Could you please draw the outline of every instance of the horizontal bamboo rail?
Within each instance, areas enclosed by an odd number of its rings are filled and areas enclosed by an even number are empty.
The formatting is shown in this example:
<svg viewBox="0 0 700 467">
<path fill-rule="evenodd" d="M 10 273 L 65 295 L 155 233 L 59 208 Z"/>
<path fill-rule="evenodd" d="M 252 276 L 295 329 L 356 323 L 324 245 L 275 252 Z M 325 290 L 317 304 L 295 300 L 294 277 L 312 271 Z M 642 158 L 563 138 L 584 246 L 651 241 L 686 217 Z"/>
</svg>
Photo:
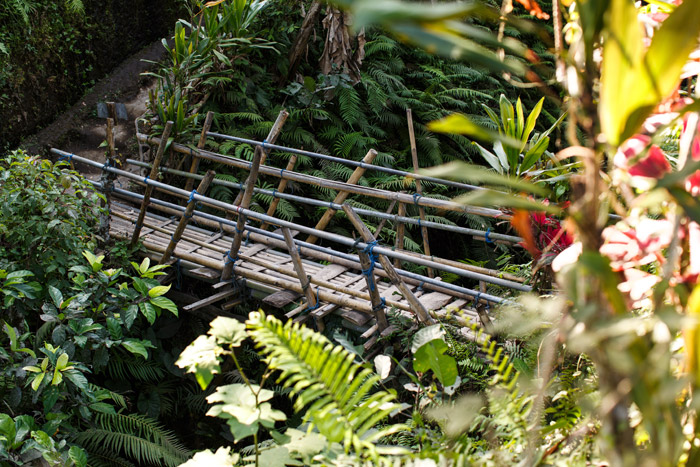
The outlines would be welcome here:
<svg viewBox="0 0 700 467">
<path fill-rule="evenodd" d="M 510 216 L 497 209 L 469 206 L 450 201 L 422 196 L 417 193 L 411 194 L 400 193 L 325 179 L 296 172 L 287 171 L 274 167 L 261 165 L 259 169 L 260 174 L 281 178 L 285 178 L 297 182 L 339 191 L 343 191 L 353 194 L 406 203 L 426 207 L 471 214 L 500 219 L 509 220 Z M 171 149 L 177 152 L 193 156 L 245 170 L 249 170 L 252 162 L 204 150 L 200 150 L 173 142 Z M 137 134 L 137 141 L 153 145 L 158 145 L 161 139 L 142 134 Z"/>
<path fill-rule="evenodd" d="M 490 240 L 512 243 L 519 243 L 524 240 L 520 237 L 447 224 L 443 224 L 431 221 L 424 221 L 409 217 L 360 208 L 353 208 L 355 212 L 363 216 L 373 217 L 398 223 L 408 224 L 425 227 L 484 238 L 488 236 Z M 318 207 L 326 207 L 337 211 L 342 209 L 342 205 L 330 202 L 284 193 L 279 189 L 275 190 L 268 190 L 260 188 L 254 188 L 255 193 L 271 196 L 276 200 L 281 199 Z M 204 176 L 162 167 L 161 172 L 201 180 Z M 244 189 L 245 185 L 241 183 L 237 183 L 218 179 L 214 179 L 213 184 L 239 190 Z M 131 159 L 127 159 L 128 164 L 144 168 L 151 168 L 150 164 Z M 290 169 L 284 169 L 285 173 Z"/>
</svg>

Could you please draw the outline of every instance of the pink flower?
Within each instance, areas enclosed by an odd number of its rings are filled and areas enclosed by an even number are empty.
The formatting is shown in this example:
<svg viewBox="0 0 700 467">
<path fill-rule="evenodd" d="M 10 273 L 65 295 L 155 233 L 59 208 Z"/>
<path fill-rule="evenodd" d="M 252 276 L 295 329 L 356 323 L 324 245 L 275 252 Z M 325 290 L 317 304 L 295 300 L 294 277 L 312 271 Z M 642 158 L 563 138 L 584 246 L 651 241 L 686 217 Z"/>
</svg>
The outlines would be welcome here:
<svg viewBox="0 0 700 467">
<path fill-rule="evenodd" d="M 644 151 L 651 142 L 651 137 L 644 135 L 635 135 L 623 143 L 614 157 L 613 162 L 619 168 L 627 171 L 632 177 L 660 178 L 666 173 L 671 172 L 671 167 L 662 150 L 657 145 L 651 145 L 648 151 L 644 155 Z"/>
</svg>

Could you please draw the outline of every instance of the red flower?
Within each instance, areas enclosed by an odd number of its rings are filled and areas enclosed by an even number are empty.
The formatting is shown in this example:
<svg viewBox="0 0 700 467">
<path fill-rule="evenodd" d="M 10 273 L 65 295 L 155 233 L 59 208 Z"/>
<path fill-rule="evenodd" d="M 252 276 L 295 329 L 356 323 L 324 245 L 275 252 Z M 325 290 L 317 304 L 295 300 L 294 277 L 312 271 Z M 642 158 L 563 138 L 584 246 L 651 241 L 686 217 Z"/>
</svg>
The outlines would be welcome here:
<svg viewBox="0 0 700 467">
<path fill-rule="evenodd" d="M 671 172 L 671 167 L 662 150 L 657 145 L 652 145 L 644 155 L 644 151 L 651 141 L 651 137 L 644 135 L 635 135 L 623 143 L 614 158 L 613 162 L 617 167 L 627 171 L 632 177 L 660 178 L 666 173 Z"/>
</svg>

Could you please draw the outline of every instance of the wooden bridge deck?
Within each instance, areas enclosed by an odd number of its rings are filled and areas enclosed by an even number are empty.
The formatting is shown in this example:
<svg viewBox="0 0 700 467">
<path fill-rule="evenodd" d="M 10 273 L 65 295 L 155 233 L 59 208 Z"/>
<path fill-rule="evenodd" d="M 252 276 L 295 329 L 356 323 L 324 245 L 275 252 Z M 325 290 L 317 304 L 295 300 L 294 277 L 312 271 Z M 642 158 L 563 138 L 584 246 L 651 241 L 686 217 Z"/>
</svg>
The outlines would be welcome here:
<svg viewBox="0 0 700 467">
<path fill-rule="evenodd" d="M 312 317 L 323 327 L 323 317 L 333 313 L 356 326 L 365 330 L 368 338 L 377 330 L 374 315 L 321 299 L 318 307 L 305 314 L 305 299 L 302 294 L 287 287 L 299 284 L 290 256 L 286 250 L 275 248 L 265 244 L 249 241 L 242 246 L 235 264 L 235 278 L 245 278 L 247 287 L 257 291 L 265 303 L 280 308 L 295 302 L 299 305 L 286 315 L 302 321 Z M 218 281 L 232 238 L 222 232 L 215 232 L 189 224 L 175 250 L 173 257 L 180 260 L 178 266 L 186 275 L 212 282 L 214 289 L 221 288 L 222 292 L 213 291 L 211 298 L 198 302 L 200 307 L 225 299 L 230 304 L 237 304 L 234 292 L 226 289 Z M 322 264 L 304 258 L 303 262 L 306 273 L 315 279 L 326 281 L 337 286 L 367 293 L 367 284 L 364 276 L 360 271 L 336 264 Z M 180 219 L 176 217 L 171 219 L 147 211 L 140 237 L 151 258 L 158 261 L 165 250 Z M 477 311 L 467 306 L 467 300 L 439 292 L 422 290 L 414 285 L 409 286 L 421 303 L 435 316 L 444 316 L 448 310 L 462 310 L 462 324 L 479 322 Z M 111 208 L 110 235 L 115 238 L 130 239 L 140 210 L 115 202 Z M 396 287 L 386 281 L 376 281 L 381 296 L 409 308 L 409 304 L 398 292 Z M 361 298 L 349 296 L 335 290 L 312 284 L 314 293 L 325 291 L 339 297 L 339 300 L 357 300 L 369 303 Z M 394 309 L 399 313 L 413 319 L 412 314 L 406 310 Z M 196 305 L 184 309 L 194 312 Z M 233 306 L 224 303 L 223 310 Z"/>
</svg>

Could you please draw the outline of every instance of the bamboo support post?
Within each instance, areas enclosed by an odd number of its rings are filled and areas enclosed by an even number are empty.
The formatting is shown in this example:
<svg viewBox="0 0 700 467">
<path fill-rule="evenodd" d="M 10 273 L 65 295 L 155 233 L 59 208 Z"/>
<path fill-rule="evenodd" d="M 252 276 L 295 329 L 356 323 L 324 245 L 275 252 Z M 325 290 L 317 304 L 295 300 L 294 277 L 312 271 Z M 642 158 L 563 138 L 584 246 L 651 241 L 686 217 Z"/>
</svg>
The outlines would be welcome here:
<svg viewBox="0 0 700 467">
<path fill-rule="evenodd" d="M 312 310 L 318 307 L 318 303 L 313 291 L 309 286 L 310 282 L 310 276 L 307 275 L 303 266 L 302 261 L 291 232 L 288 228 L 283 228 L 282 231 L 289 254 L 292 259 L 293 267 L 301 285 L 302 291 L 306 298 L 306 310 Z M 325 327 L 322 319 L 317 319 L 316 321 L 319 331 L 322 331 Z"/>
<path fill-rule="evenodd" d="M 273 200 L 268 208 L 267 213 L 268 216 L 274 216 L 278 205 L 281 199 L 273 196 Z M 288 179 L 281 178 L 278 186 L 275 191 L 279 193 L 283 193 L 288 185 Z M 287 165 L 284 170 L 289 171 L 293 170 L 297 160 L 297 155 L 292 155 Z M 260 227 L 264 230 L 267 230 L 271 224 L 265 223 Z M 274 196 L 274 190 L 273 193 Z"/>
<path fill-rule="evenodd" d="M 395 246 L 395 250 L 403 250 L 404 244 L 405 227 L 404 223 L 399 221 L 396 230 Z M 398 217 L 405 217 L 406 213 L 406 204 L 399 202 L 398 213 Z M 394 258 L 394 267 L 401 269 L 401 262 L 398 258 Z"/>
<path fill-rule="evenodd" d="M 331 221 L 337 211 L 330 206 L 316 225 L 315 229 L 323 231 Z M 354 185 L 358 183 L 366 170 L 365 166 L 362 166 L 355 169 L 346 182 L 349 185 Z M 377 151 L 371 148 L 361 161 L 366 164 L 371 164 L 377 155 Z M 340 191 L 333 200 L 333 204 L 343 204 L 350 194 L 345 191 Z M 305 242 L 314 244 L 319 238 L 311 234 Z"/>
<path fill-rule="evenodd" d="M 110 218 L 111 194 L 115 177 L 111 172 L 106 171 L 102 171 L 100 180 L 102 184 L 102 191 L 106 201 L 101 201 L 101 205 L 107 212 L 100 217 L 99 234 L 105 243 L 109 240 Z M 114 166 L 116 157 L 116 151 L 114 137 L 114 119 L 108 118 L 106 124 L 106 139 L 108 150 L 106 157 L 106 166 Z M 71 165 L 72 167 L 72 158 Z"/>
<path fill-rule="evenodd" d="M 209 111 L 206 116 L 197 146 L 198 149 L 204 149 L 206 142 L 207 134 L 211 127 L 212 122 L 213 118 L 213 112 Z M 200 159 L 197 155 L 193 155 L 190 167 L 189 174 L 196 174 L 199 168 Z M 194 179 L 188 178 L 186 182 L 185 189 L 187 191 L 191 191 L 194 183 Z"/>
<path fill-rule="evenodd" d="M 167 263 L 174 251 L 178 242 L 181 238 L 196 206 L 196 202 L 191 195 L 186 207 L 186 208 L 174 233 L 172 234 L 170 242 L 160 261 L 161 264 Z M 215 175 L 214 171 L 209 170 L 196 189 L 192 194 L 196 193 L 205 194 Z"/>
<path fill-rule="evenodd" d="M 158 177 L 159 167 L 164 154 L 166 145 L 174 124 L 172 121 L 168 121 L 165 126 L 150 173 L 147 178 L 154 179 Z M 147 184 L 141 206 L 139 215 L 133 233 L 131 241 L 131 247 L 133 248 L 138 241 L 140 235 L 141 225 L 144 219 L 153 189 L 153 186 Z"/>
<path fill-rule="evenodd" d="M 279 114 L 262 146 L 260 147 L 256 147 L 256 153 L 260 148 L 262 153 L 258 166 L 264 165 L 268 154 L 269 154 L 270 150 L 269 148 L 264 148 L 266 143 L 274 144 L 278 137 L 289 115 L 287 111 L 283 109 Z M 251 165 L 251 171 L 245 182 L 246 188 L 247 190 L 250 179 L 253 179 L 253 185 L 255 185 L 255 181 L 257 178 L 257 173 L 254 179 Z M 240 192 L 236 198 L 234 204 L 239 206 L 244 196 L 244 192 Z"/>
<path fill-rule="evenodd" d="M 429 315 L 427 310 L 406 285 L 396 271 L 387 257 L 379 253 L 377 257 L 384 270 L 393 284 L 394 284 L 411 306 L 413 312 L 421 323 L 432 323 L 432 319 Z M 369 244 L 375 241 L 372 234 L 349 205 L 343 205 L 343 209 L 348 218 L 365 242 Z"/>
<path fill-rule="evenodd" d="M 384 309 L 385 304 L 382 300 L 374 276 L 374 266 L 373 261 L 367 253 L 363 251 L 358 252 L 363 275 L 365 275 L 365 279 L 367 284 L 367 289 L 369 293 L 372 307 L 380 332 L 388 327 L 388 323 Z"/>
<path fill-rule="evenodd" d="M 406 110 L 408 123 L 409 135 L 414 173 L 419 173 L 419 168 L 417 152 L 412 113 L 412 109 L 409 108 Z M 422 225 L 420 227 L 424 248 L 424 254 L 427 256 L 431 256 L 428 230 L 426 226 Z M 422 187 L 420 179 L 415 179 L 416 193 L 420 196 L 422 196 Z M 419 218 L 422 222 L 426 220 L 424 207 L 418 205 L 419 214 Z M 427 268 L 427 273 L 430 278 L 434 278 L 434 272 L 432 268 Z"/>
<path fill-rule="evenodd" d="M 383 217 L 381 221 L 378 225 L 375 231 L 374 238 L 377 239 L 379 238 L 380 234 L 388 219 Z M 391 214 L 397 202 L 394 199 L 390 204 L 386 212 L 386 214 Z"/>
</svg>

